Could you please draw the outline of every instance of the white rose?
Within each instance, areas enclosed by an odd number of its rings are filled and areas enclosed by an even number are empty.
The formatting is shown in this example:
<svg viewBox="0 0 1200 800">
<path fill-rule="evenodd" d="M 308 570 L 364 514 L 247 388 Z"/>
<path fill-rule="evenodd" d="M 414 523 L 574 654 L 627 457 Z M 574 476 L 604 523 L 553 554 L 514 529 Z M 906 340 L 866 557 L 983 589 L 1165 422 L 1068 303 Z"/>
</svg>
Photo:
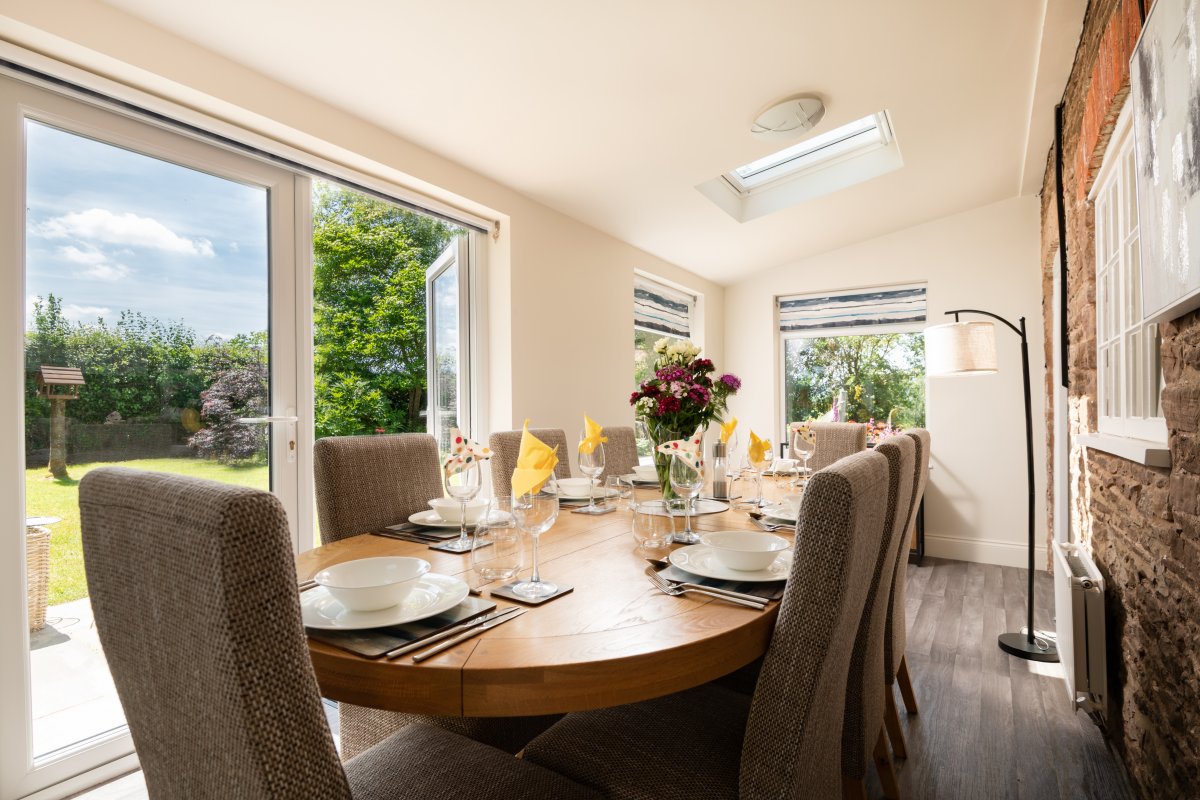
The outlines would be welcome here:
<svg viewBox="0 0 1200 800">
<path fill-rule="evenodd" d="M 665 338 L 661 338 L 657 340 L 654 346 L 654 351 L 659 354 L 664 354 L 667 350 L 668 344 L 668 340 Z"/>
</svg>

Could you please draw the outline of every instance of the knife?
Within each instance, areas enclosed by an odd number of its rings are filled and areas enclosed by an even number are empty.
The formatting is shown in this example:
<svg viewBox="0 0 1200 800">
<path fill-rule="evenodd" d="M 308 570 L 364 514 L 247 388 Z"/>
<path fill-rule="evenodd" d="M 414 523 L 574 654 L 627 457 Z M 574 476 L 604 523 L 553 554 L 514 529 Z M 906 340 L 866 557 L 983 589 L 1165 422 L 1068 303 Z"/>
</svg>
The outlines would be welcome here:
<svg viewBox="0 0 1200 800">
<path fill-rule="evenodd" d="M 520 607 L 510 606 L 489 613 L 464 622 L 428 637 L 403 645 L 384 654 L 385 659 L 392 660 L 408 653 L 462 632 L 517 611 L 521 611 Z"/>
<path fill-rule="evenodd" d="M 428 650 L 413 656 L 413 662 L 418 663 L 443 652 L 469 639 L 482 632 L 511 620 L 525 613 L 527 609 L 511 607 L 506 610 L 511 612 L 502 616 L 498 616 L 481 625 L 471 627 L 458 635 Z"/>
</svg>

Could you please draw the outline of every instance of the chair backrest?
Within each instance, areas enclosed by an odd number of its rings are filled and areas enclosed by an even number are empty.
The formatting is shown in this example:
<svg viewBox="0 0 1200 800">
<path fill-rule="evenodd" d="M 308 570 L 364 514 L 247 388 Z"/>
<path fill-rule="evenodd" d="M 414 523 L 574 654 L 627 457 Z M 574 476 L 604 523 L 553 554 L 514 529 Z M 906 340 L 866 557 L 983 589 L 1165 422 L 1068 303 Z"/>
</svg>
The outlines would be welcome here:
<svg viewBox="0 0 1200 800">
<path fill-rule="evenodd" d="M 879 551 L 886 505 L 887 459 L 879 453 L 864 452 L 813 475 L 806 488 L 799 515 L 792 569 L 753 699 L 743 746 L 740 773 L 740 797 L 792 798 L 841 796 L 841 775 L 839 753 L 851 646 L 863 612 L 870 576 Z"/>
<path fill-rule="evenodd" d="M 608 440 L 604 446 L 605 452 L 605 467 L 601 480 L 611 475 L 621 476 L 633 473 L 633 468 L 639 464 L 636 439 L 633 427 L 629 426 L 618 426 L 616 427 L 605 427 L 604 434 Z"/>
<path fill-rule="evenodd" d="M 494 433 L 489 437 L 489 446 L 493 453 L 490 463 L 494 496 L 502 498 L 511 494 L 511 477 L 516 465 L 522 433 L 521 429 Z M 556 453 L 559 459 L 554 471 L 556 478 L 571 478 L 570 463 L 566 435 L 562 429 L 530 429 L 530 433 L 551 448 L 557 448 Z"/>
<path fill-rule="evenodd" d="M 854 642 L 849 670 L 844 723 L 842 731 L 842 774 L 851 778 L 864 778 L 873 747 L 884 720 L 885 709 L 884 642 L 887 632 L 886 622 L 897 555 L 896 541 L 906 529 L 915 458 L 915 447 L 908 436 L 891 436 L 877 444 L 873 451 L 888 459 L 888 481 L 878 489 L 887 496 L 880 546 L 875 555 L 864 610 Z"/>
<path fill-rule="evenodd" d="M 822 469 L 849 455 L 863 451 L 866 447 L 866 425 L 858 423 L 817 422 L 812 425 L 815 441 L 815 450 L 808 465 L 813 471 Z"/>
<path fill-rule="evenodd" d="M 909 513 L 901 540 L 897 545 L 897 565 L 894 573 L 889 602 L 887 626 L 888 632 L 885 638 L 885 662 L 887 683 L 891 684 L 897 673 L 906 648 L 906 577 L 908 560 L 905 553 L 927 483 L 929 468 L 931 438 L 927 429 L 912 429 L 905 433 L 915 444 L 914 473 Z"/>
<path fill-rule="evenodd" d="M 315 489 L 321 540 L 325 544 L 387 526 L 404 522 L 414 513 L 429 509 L 428 501 L 443 496 L 440 461 L 436 440 L 431 434 L 417 433 L 332 437 L 318 439 L 314 446 Z"/>
<path fill-rule="evenodd" d="M 85 475 L 79 491 L 84 561 L 92 608 L 104 654 L 126 716 L 150 796 L 157 798 L 350 798 L 350 793 L 321 705 L 302 627 L 291 542 L 285 512 L 276 497 L 261 491 L 182 476 L 103 467 Z"/>
</svg>

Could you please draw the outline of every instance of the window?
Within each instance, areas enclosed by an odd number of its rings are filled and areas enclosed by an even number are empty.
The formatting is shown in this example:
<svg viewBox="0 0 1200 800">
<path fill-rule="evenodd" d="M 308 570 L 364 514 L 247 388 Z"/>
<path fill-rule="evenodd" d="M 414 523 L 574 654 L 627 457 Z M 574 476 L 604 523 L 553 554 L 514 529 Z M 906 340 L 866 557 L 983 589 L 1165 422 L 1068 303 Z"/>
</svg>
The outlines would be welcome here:
<svg viewBox="0 0 1200 800">
<path fill-rule="evenodd" d="M 1139 224 L 1131 114 L 1128 104 L 1119 116 L 1091 195 L 1095 212 L 1097 359 L 1097 407 L 1100 433 L 1164 442 L 1168 435 L 1160 404 L 1161 377 L 1159 325 L 1145 322 L 1141 313 Z"/>
<path fill-rule="evenodd" d="M 634 292 L 634 379 L 635 387 L 648 378 L 655 359 L 654 346 L 657 341 L 666 338 L 670 344 L 692 340 L 697 300 L 696 296 L 641 275 L 635 277 Z"/>
<path fill-rule="evenodd" d="M 925 286 L 917 285 L 778 298 L 783 378 L 783 431 L 788 423 L 815 418 L 832 418 L 835 406 L 841 421 L 889 423 L 906 428 L 925 425 L 923 324 L 925 319 Z"/>
</svg>

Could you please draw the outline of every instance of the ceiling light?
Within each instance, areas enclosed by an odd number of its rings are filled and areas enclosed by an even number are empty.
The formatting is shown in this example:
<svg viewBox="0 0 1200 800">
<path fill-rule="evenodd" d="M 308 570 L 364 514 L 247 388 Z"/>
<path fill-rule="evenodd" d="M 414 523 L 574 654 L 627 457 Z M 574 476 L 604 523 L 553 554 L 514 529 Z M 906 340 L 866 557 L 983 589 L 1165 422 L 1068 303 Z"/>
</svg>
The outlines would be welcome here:
<svg viewBox="0 0 1200 800">
<path fill-rule="evenodd" d="M 790 139 L 812 130 L 824 116 L 825 106 L 818 97 L 804 95 L 797 95 L 774 103 L 761 111 L 751 126 L 751 132 L 760 138 L 771 139 Z"/>
</svg>

